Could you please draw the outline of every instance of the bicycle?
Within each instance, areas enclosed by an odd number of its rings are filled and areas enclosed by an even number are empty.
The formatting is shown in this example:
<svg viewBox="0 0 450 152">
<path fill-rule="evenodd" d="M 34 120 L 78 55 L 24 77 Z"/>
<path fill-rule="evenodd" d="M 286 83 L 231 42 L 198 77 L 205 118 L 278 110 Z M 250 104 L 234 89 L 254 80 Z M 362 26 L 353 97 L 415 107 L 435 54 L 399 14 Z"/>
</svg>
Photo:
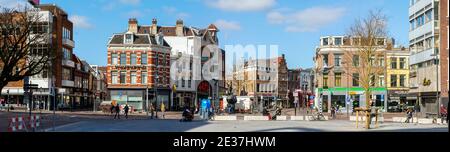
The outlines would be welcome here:
<svg viewBox="0 0 450 152">
<path fill-rule="evenodd" d="M 309 117 L 309 120 L 316 121 L 326 120 L 324 115 L 322 113 L 318 113 L 316 114 L 312 113 Z"/>
</svg>

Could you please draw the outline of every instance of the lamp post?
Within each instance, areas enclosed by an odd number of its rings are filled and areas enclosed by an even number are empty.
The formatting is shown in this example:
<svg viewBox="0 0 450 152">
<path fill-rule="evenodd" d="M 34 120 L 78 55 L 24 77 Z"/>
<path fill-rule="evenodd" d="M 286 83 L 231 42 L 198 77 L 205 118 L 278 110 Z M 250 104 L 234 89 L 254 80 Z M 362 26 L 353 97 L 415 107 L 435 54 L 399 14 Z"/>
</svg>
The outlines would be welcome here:
<svg viewBox="0 0 450 152">
<path fill-rule="evenodd" d="M 350 103 L 349 105 L 350 100 L 349 87 L 350 87 L 349 83 L 350 71 L 349 73 L 350 62 L 343 61 L 342 64 L 345 65 L 346 65 L 346 75 L 347 73 L 346 80 L 347 78 L 346 82 L 347 80 L 346 95 L 345 103 L 346 105 L 346 109 L 347 117 L 349 117 L 349 107 Z"/>
</svg>

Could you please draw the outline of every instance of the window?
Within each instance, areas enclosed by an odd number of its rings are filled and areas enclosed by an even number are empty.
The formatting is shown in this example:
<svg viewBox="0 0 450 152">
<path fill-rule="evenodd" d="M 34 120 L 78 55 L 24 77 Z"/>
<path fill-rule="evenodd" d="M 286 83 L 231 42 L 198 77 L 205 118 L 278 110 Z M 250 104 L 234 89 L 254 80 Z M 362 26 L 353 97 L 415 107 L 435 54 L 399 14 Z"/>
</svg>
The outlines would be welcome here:
<svg viewBox="0 0 450 152">
<path fill-rule="evenodd" d="M 63 67 L 62 75 L 62 79 L 65 80 L 73 80 L 71 79 L 72 77 L 72 71 L 70 69 L 64 68 Z"/>
<path fill-rule="evenodd" d="M 424 46 L 425 44 L 425 49 L 431 49 L 432 47 L 432 37 L 425 39 L 425 43 Z"/>
<path fill-rule="evenodd" d="M 137 75 L 135 71 L 134 71 L 132 72 L 131 73 L 131 84 L 136 84 L 137 82 Z"/>
<path fill-rule="evenodd" d="M 414 19 L 410 21 L 410 29 L 411 31 L 415 29 L 415 26 L 416 24 Z"/>
<path fill-rule="evenodd" d="M 126 34 L 125 37 L 125 44 L 132 44 L 133 40 L 133 35 L 131 34 Z"/>
<path fill-rule="evenodd" d="M 183 77 L 182 80 L 182 87 L 185 87 L 185 81 Z"/>
<path fill-rule="evenodd" d="M 48 69 L 46 68 L 45 67 L 42 71 L 42 75 L 41 73 L 42 77 L 43 78 L 47 78 L 48 76 Z"/>
<path fill-rule="evenodd" d="M 323 87 L 328 87 L 328 74 L 324 74 L 323 77 Z"/>
<path fill-rule="evenodd" d="M 385 85 L 385 84 L 384 80 L 385 82 L 384 78 L 386 77 L 382 76 L 379 76 L 378 82 L 379 82 L 378 86 L 380 87 L 384 87 Z"/>
<path fill-rule="evenodd" d="M 370 74 L 370 86 L 374 87 L 376 83 L 375 77 L 376 76 L 372 74 L 371 76 Z"/>
<path fill-rule="evenodd" d="M 379 57 L 379 61 L 378 59 L 379 63 L 378 65 L 381 67 L 385 66 L 384 65 L 385 60 L 384 57 Z"/>
<path fill-rule="evenodd" d="M 132 54 L 131 55 L 131 65 L 136 65 L 137 64 L 136 59 L 137 55 L 134 53 Z"/>
<path fill-rule="evenodd" d="M 70 51 L 70 50 L 67 49 L 63 47 L 62 49 L 63 51 L 63 58 L 66 60 L 71 60 L 71 55 L 72 55 Z"/>
<path fill-rule="evenodd" d="M 352 83 L 354 87 L 360 86 L 359 85 L 359 73 L 353 73 L 352 78 Z"/>
<path fill-rule="evenodd" d="M 419 18 L 418 16 L 416 20 L 418 21 L 416 21 L 417 25 L 416 27 L 419 27 L 423 25 L 424 23 L 424 15 L 420 15 Z"/>
<path fill-rule="evenodd" d="M 141 54 L 141 63 L 142 65 L 146 65 L 147 63 L 147 55 L 148 54 L 145 53 Z"/>
<path fill-rule="evenodd" d="M 391 62 L 391 69 L 397 69 L 397 58 L 396 57 L 392 57 L 390 58 Z"/>
<path fill-rule="evenodd" d="M 432 16 L 432 10 L 431 9 L 426 12 L 425 13 L 425 23 L 431 21 L 433 19 Z"/>
<path fill-rule="evenodd" d="M 63 28 L 63 39 L 70 39 L 71 35 L 71 31 L 64 27 Z"/>
<path fill-rule="evenodd" d="M 360 39 L 358 38 L 354 38 L 352 39 L 353 45 L 360 45 Z"/>
<path fill-rule="evenodd" d="M 113 53 L 111 56 L 113 57 L 111 57 L 112 59 L 112 63 L 113 65 L 117 65 L 118 63 L 118 54 L 117 53 Z"/>
<path fill-rule="evenodd" d="M 335 73 L 335 87 L 341 87 L 341 73 Z"/>
<path fill-rule="evenodd" d="M 405 64 L 406 66 L 406 59 L 404 58 L 399 58 L 400 62 L 400 69 L 405 69 L 406 68 Z"/>
<path fill-rule="evenodd" d="M 322 45 L 325 45 L 323 46 L 328 45 L 328 38 L 323 38 L 322 41 Z"/>
<path fill-rule="evenodd" d="M 126 73 L 127 72 L 123 71 L 121 72 L 120 73 L 120 84 L 125 84 L 126 82 Z"/>
<path fill-rule="evenodd" d="M 141 83 L 143 84 L 147 84 L 147 71 L 141 71 Z"/>
<path fill-rule="evenodd" d="M 391 87 L 397 87 L 397 75 L 391 75 L 390 78 L 391 76 L 390 80 L 391 82 L 390 83 Z"/>
<path fill-rule="evenodd" d="M 376 41 L 376 45 L 385 45 L 384 40 L 383 38 L 377 38 Z"/>
<path fill-rule="evenodd" d="M 116 71 L 112 71 L 114 72 L 111 72 L 112 78 L 112 84 L 117 84 L 118 80 L 118 73 Z"/>
<path fill-rule="evenodd" d="M 120 56 L 120 65 L 126 65 L 126 54 L 125 53 L 121 53 Z"/>
<path fill-rule="evenodd" d="M 416 48 L 418 52 L 419 50 L 419 52 L 424 50 L 424 41 L 419 41 L 421 42 L 416 43 Z"/>
<path fill-rule="evenodd" d="M 353 55 L 352 59 L 352 63 L 354 67 L 359 67 L 359 56 L 357 55 Z"/>
<path fill-rule="evenodd" d="M 373 57 L 370 57 L 369 61 L 371 66 L 375 66 L 375 62 L 374 64 L 375 60 L 375 56 L 371 56 Z"/>
<path fill-rule="evenodd" d="M 328 66 L 328 54 L 323 54 L 323 64 L 324 66 Z"/>
<path fill-rule="evenodd" d="M 405 79 L 406 75 L 400 75 L 400 87 L 405 87 Z"/>
<path fill-rule="evenodd" d="M 338 54 L 334 54 L 334 63 L 335 61 L 334 65 L 337 66 L 341 66 L 341 59 L 342 55 Z"/>
<path fill-rule="evenodd" d="M 334 46 L 335 45 L 342 45 L 342 38 L 335 38 Z"/>
</svg>

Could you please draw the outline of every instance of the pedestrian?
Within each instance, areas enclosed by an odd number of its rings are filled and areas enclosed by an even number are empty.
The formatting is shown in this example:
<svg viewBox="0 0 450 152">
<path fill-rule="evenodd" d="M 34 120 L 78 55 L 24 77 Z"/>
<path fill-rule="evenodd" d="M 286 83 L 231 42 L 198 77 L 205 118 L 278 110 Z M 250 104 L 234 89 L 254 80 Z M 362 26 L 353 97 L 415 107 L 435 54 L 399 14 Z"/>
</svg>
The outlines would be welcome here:
<svg viewBox="0 0 450 152">
<path fill-rule="evenodd" d="M 336 110 L 335 114 L 336 116 L 339 112 L 340 107 L 337 103 L 336 107 L 335 112 Z M 340 103 L 340 101 L 337 102 Z"/>
<path fill-rule="evenodd" d="M 441 123 L 444 123 L 442 122 L 447 121 L 448 114 L 447 116 L 447 110 L 443 104 L 441 104 L 440 109 L 441 119 Z"/>
<path fill-rule="evenodd" d="M 409 123 L 412 118 L 413 114 L 413 110 L 410 108 L 408 108 L 406 115 L 407 113 L 407 120 L 406 118 L 405 123 Z"/>
<path fill-rule="evenodd" d="M 161 104 L 161 109 L 162 117 L 164 120 L 165 116 L 165 105 L 163 101 Z"/>
<path fill-rule="evenodd" d="M 112 101 L 111 103 L 111 109 L 110 107 L 111 116 L 113 114 L 115 106 Z"/>
<path fill-rule="evenodd" d="M 332 106 L 331 109 L 331 118 L 334 119 L 335 119 L 336 115 L 335 109 L 336 111 L 335 106 Z"/>
<path fill-rule="evenodd" d="M 151 114 L 151 119 L 153 119 L 154 115 L 154 110 L 153 103 L 150 103 L 149 107 Z"/>
<path fill-rule="evenodd" d="M 155 118 L 158 119 L 158 113 L 157 104 L 156 101 L 153 105 L 155 113 Z"/>
<path fill-rule="evenodd" d="M 127 103 L 125 107 L 124 106 L 125 118 L 128 119 L 128 114 L 129 108 Z"/>
<path fill-rule="evenodd" d="M 115 120 L 117 116 L 118 119 L 120 119 L 120 108 L 118 103 L 117 106 L 115 108 L 116 113 L 114 117 Z"/>
</svg>

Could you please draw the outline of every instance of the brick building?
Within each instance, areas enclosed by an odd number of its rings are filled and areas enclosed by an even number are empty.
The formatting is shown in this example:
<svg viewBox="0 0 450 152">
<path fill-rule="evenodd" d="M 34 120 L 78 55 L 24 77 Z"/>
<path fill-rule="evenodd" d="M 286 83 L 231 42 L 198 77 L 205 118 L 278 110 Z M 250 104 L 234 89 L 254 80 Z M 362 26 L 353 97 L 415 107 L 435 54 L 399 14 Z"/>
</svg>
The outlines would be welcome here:
<svg viewBox="0 0 450 152">
<path fill-rule="evenodd" d="M 449 38 L 448 40 L 449 34 L 449 19 L 448 0 L 440 0 L 440 6 L 439 13 L 440 11 L 439 19 L 440 39 L 440 60 L 441 80 L 440 84 L 441 92 L 440 98 L 441 96 L 441 103 L 448 106 L 448 104 L 449 98 L 448 100 L 449 92 L 449 48 L 448 44 Z"/>
<path fill-rule="evenodd" d="M 121 105 L 128 104 L 136 110 L 146 110 L 146 106 L 147 100 L 156 104 L 158 108 L 162 102 L 168 107 L 170 98 L 169 99 L 170 91 L 170 47 L 164 39 L 162 34 L 138 33 L 138 21 L 135 19 L 129 19 L 127 32 L 114 34 L 110 39 L 107 46 L 108 52 L 107 76 L 110 99 L 116 101 Z"/>
<path fill-rule="evenodd" d="M 41 74 L 38 74 L 29 78 L 29 83 L 38 84 L 38 90 L 35 90 L 33 96 L 35 103 L 42 103 L 42 107 L 46 109 L 52 109 L 53 100 L 57 98 L 57 104 L 62 107 L 67 107 L 71 99 L 72 89 L 74 86 L 72 72 L 76 66 L 72 60 L 73 49 L 75 46 L 73 39 L 73 23 L 68 18 L 68 14 L 61 8 L 53 4 L 38 4 L 34 6 L 41 16 L 40 21 L 40 26 L 37 26 L 34 32 L 46 33 L 52 36 L 48 41 L 44 41 L 40 44 L 32 48 L 32 51 L 49 51 L 50 47 L 54 52 L 55 58 L 48 69 L 44 69 Z M 23 94 L 24 92 L 23 87 L 24 81 L 20 81 L 18 82 L 12 82 L 5 87 L 2 91 L 2 95 L 7 95 L 7 91 L 9 96 L 11 103 L 18 103 L 15 105 L 20 106 L 23 102 Z M 52 98 L 51 87 L 55 87 L 58 89 L 65 90 L 64 98 L 66 102 L 60 102 L 62 98 L 60 93 L 56 98 Z"/>
</svg>

